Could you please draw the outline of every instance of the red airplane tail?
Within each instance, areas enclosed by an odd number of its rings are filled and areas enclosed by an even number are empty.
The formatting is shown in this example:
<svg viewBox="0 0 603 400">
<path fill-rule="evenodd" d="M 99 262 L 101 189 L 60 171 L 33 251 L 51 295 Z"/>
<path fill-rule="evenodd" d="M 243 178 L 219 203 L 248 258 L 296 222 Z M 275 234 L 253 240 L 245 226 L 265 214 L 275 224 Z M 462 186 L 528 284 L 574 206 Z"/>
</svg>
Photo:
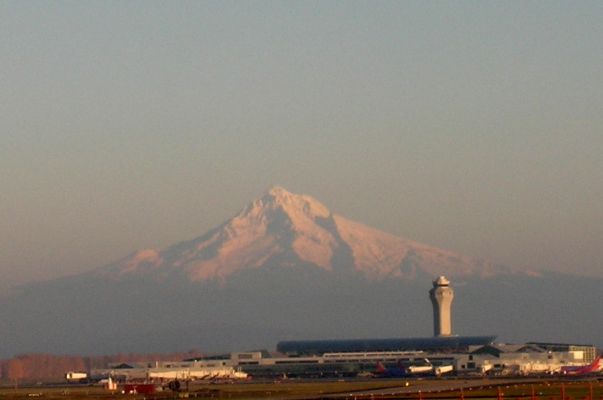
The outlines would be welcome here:
<svg viewBox="0 0 603 400">
<path fill-rule="evenodd" d="M 380 374 L 386 373 L 387 371 L 385 367 L 382 362 L 378 361 L 376 367 L 376 372 Z"/>
<path fill-rule="evenodd" d="M 600 370 L 602 366 L 601 365 L 601 356 L 597 356 L 593 362 L 590 366 L 590 372 L 596 372 Z"/>
<path fill-rule="evenodd" d="M 597 372 L 601 370 L 601 356 L 597 356 L 591 364 L 586 365 L 579 367 L 562 367 L 561 371 L 563 374 L 574 375 L 585 375 Z"/>
<path fill-rule="evenodd" d="M 596 372 L 600 369 L 601 356 L 599 356 L 594 359 L 592 363 L 578 370 L 581 374 L 587 374 L 591 373 Z"/>
<path fill-rule="evenodd" d="M 402 362 L 402 360 L 398 360 L 397 364 L 399 369 L 405 373 L 407 372 L 407 368 L 406 367 Z"/>
</svg>

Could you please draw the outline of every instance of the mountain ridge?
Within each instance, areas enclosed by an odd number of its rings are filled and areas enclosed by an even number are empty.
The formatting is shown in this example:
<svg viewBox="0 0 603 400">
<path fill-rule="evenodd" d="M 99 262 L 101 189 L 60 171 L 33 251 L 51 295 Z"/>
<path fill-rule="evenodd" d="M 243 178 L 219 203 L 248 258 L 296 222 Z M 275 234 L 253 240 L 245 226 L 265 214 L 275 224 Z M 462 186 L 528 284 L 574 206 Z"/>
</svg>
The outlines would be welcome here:
<svg viewBox="0 0 603 400">
<path fill-rule="evenodd" d="M 140 250 L 114 263 L 90 272 L 23 286 L 0 298 L 0 358 L 25 352 L 100 353 L 176 351 L 197 348 L 207 351 L 233 351 L 273 347 L 280 340 L 333 338 L 409 337 L 431 335 L 432 310 L 427 294 L 433 279 L 442 273 L 449 277 L 455 290 L 453 306 L 453 333 L 463 335 L 498 334 L 502 340 L 599 343 L 597 333 L 603 324 L 603 317 L 599 311 L 601 279 L 543 272 L 537 275 L 515 270 L 394 236 L 337 215 L 309 196 L 269 191 L 219 226 L 194 239 L 160 249 Z M 231 264 L 240 255 L 247 257 Z"/>
<path fill-rule="evenodd" d="M 192 281 L 204 281 L 214 279 L 225 282 L 232 275 L 248 269 L 260 269 L 273 264 L 286 268 L 301 264 L 334 273 L 349 273 L 362 275 L 370 280 L 415 278 L 419 269 L 432 276 L 445 274 L 454 277 L 477 275 L 484 277 L 519 272 L 481 259 L 466 256 L 393 235 L 351 220 L 332 212 L 319 201 L 308 195 L 292 193 L 279 186 L 273 186 L 260 197 L 250 202 L 236 215 L 219 226 L 196 238 L 161 249 L 141 249 L 117 262 L 95 270 L 98 275 L 113 275 L 114 279 L 124 276 L 154 275 L 159 279 L 164 275 L 179 274 Z"/>
</svg>

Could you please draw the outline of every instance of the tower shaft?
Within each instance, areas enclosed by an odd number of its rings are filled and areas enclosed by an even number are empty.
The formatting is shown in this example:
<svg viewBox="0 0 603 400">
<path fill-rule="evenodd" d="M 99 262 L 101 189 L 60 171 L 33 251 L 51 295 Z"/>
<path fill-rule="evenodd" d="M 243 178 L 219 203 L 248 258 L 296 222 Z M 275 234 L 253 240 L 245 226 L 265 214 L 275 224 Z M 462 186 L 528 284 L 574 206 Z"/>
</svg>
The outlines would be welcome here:
<svg viewBox="0 0 603 400">
<path fill-rule="evenodd" d="M 434 328 L 434 336 L 448 336 L 452 335 L 451 306 L 454 294 L 449 281 L 443 276 L 441 276 L 433 282 L 433 287 L 429 292 L 431 301 L 433 306 Z"/>
</svg>

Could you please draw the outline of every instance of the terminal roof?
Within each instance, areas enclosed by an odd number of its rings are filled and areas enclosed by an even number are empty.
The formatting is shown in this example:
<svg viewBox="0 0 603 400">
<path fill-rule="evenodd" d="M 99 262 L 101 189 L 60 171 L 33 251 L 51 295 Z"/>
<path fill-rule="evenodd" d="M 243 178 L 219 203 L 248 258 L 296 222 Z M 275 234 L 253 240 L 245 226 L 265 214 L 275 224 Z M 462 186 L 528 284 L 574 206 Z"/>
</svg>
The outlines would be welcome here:
<svg viewBox="0 0 603 400">
<path fill-rule="evenodd" d="M 465 350 L 470 346 L 491 344 L 495 341 L 496 336 L 444 336 L 440 337 L 410 338 L 368 339 L 321 340 L 282 341 L 277 344 L 277 351 L 288 354 L 309 355 L 320 355 L 326 353 L 349 352 L 401 351 L 456 351 Z"/>
</svg>

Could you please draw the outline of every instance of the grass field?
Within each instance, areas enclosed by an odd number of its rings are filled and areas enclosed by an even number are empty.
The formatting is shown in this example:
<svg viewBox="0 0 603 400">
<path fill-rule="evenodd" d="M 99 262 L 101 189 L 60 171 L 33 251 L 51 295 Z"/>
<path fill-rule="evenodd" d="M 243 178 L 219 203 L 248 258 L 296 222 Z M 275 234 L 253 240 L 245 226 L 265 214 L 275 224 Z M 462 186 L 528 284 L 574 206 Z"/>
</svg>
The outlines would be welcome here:
<svg viewBox="0 0 603 400">
<path fill-rule="evenodd" d="M 493 400 L 603 400 L 603 382 L 595 380 L 587 381 L 539 380 L 534 381 L 522 380 L 462 380 L 458 379 L 444 380 L 373 380 L 325 381 L 305 381 L 255 382 L 220 384 L 190 384 L 187 391 L 177 393 L 165 390 L 150 395 L 134 394 L 122 394 L 118 391 L 113 393 L 101 388 L 88 386 L 50 387 L 38 386 L 27 388 L 0 388 L 0 400 L 52 400 L 87 399 L 110 400 L 114 399 L 151 400 L 178 399 L 182 398 L 250 400 L 257 399 L 280 399 L 287 400 L 333 398 L 342 398 L 358 400 L 379 399 L 421 400 L 443 400 L 447 399 L 470 400 L 488 399 Z"/>
</svg>

